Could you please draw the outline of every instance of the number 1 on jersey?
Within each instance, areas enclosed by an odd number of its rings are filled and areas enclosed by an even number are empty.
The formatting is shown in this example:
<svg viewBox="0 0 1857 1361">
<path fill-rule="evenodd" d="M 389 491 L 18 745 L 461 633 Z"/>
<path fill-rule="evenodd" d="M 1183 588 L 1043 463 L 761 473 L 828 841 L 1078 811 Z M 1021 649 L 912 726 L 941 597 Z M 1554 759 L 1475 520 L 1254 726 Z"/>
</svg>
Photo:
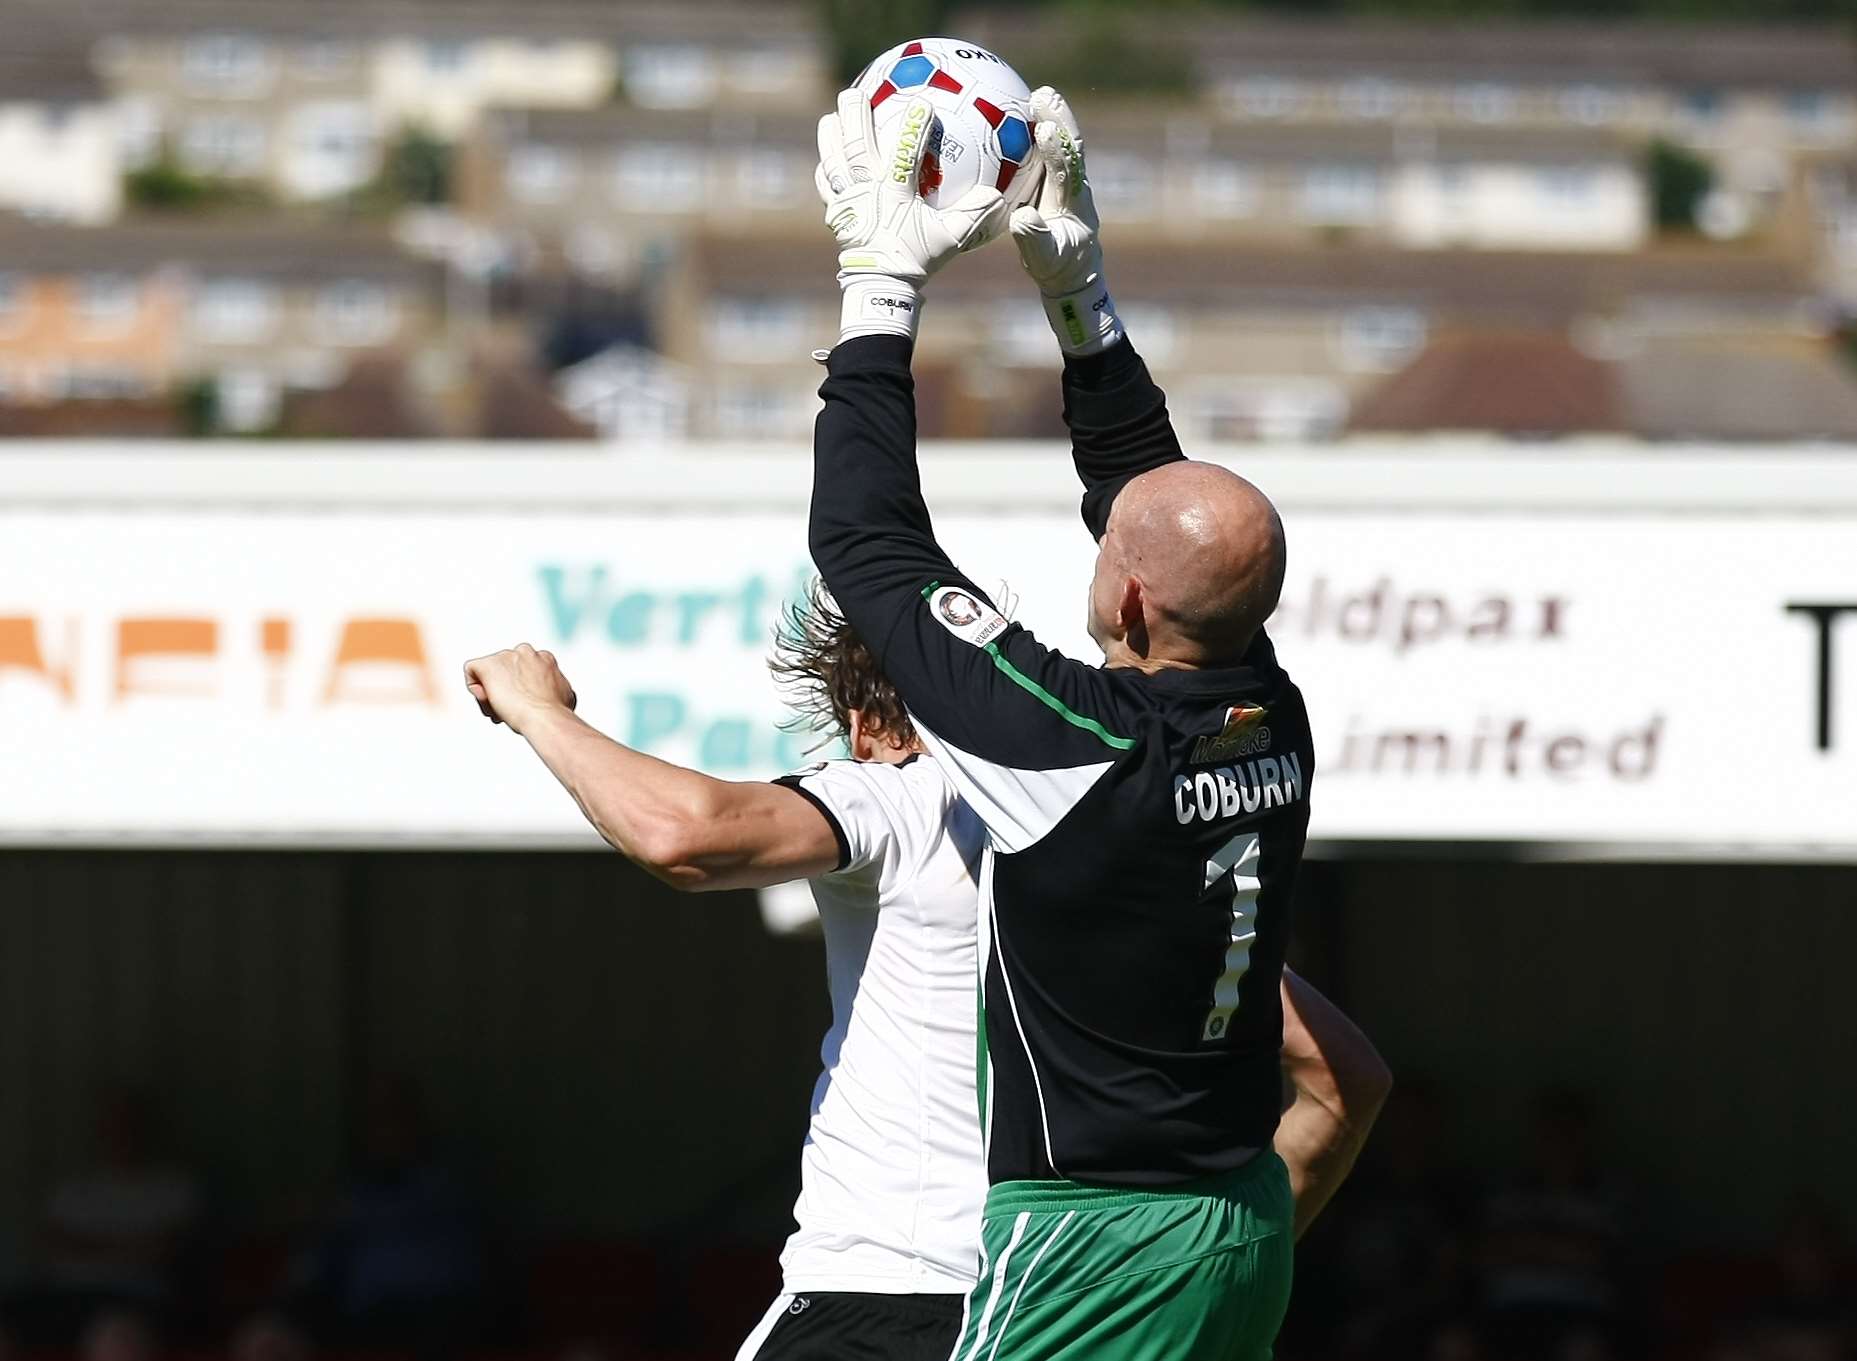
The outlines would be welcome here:
<svg viewBox="0 0 1857 1361">
<path fill-rule="evenodd" d="M 1249 968 L 1251 947 L 1256 937 L 1256 902 L 1260 884 L 1257 872 L 1259 849 L 1256 832 L 1236 834 L 1206 862 L 1205 888 L 1209 890 L 1229 875 L 1232 885 L 1231 939 L 1225 955 L 1224 968 L 1214 985 L 1213 1005 L 1204 1022 L 1202 1042 L 1223 1038 L 1238 1004 L 1239 985 Z"/>
</svg>

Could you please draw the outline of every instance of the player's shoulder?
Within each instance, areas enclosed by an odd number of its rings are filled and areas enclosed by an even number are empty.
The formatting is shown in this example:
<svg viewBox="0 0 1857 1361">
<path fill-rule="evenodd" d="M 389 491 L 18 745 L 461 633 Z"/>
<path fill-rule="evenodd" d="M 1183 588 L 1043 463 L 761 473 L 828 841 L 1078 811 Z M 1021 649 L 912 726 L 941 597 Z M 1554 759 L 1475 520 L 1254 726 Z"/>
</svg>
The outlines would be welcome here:
<svg viewBox="0 0 1857 1361">
<path fill-rule="evenodd" d="M 918 754 L 889 767 L 892 773 L 888 778 L 896 792 L 897 820 L 901 829 L 899 839 L 923 858 L 931 854 L 969 817 L 966 806 L 939 763 L 930 755 Z"/>
<path fill-rule="evenodd" d="M 956 797 L 931 757 L 916 756 L 894 763 L 830 759 L 785 778 L 824 806 L 842 829 L 853 866 L 879 861 L 889 873 L 901 872 L 920 861 L 942 840 Z"/>
<path fill-rule="evenodd" d="M 925 753 L 917 753 L 888 767 L 897 786 L 905 791 L 912 800 L 943 811 L 957 801 L 957 796 L 951 783 L 933 756 Z"/>
<path fill-rule="evenodd" d="M 840 759 L 819 763 L 805 778 L 849 793 L 854 791 L 881 805 L 901 832 L 918 830 L 925 833 L 941 824 L 958 797 L 933 757 L 919 752 L 897 762 L 863 761 Z"/>
<path fill-rule="evenodd" d="M 781 782 L 800 785 L 821 793 L 830 792 L 880 805 L 901 821 L 939 819 L 956 796 L 931 757 L 914 754 L 901 762 L 859 761 L 845 757 L 818 762 L 784 777 Z"/>
<path fill-rule="evenodd" d="M 879 762 L 861 761 L 848 757 L 822 760 L 793 771 L 780 779 L 780 783 L 822 784 L 876 790 L 902 787 L 896 776 L 900 767 Z"/>
<path fill-rule="evenodd" d="M 848 758 L 832 758 L 818 761 L 791 770 L 776 780 L 781 783 L 794 783 L 817 779 L 834 779 L 843 771 L 849 769 L 854 770 L 860 764 Z"/>
</svg>

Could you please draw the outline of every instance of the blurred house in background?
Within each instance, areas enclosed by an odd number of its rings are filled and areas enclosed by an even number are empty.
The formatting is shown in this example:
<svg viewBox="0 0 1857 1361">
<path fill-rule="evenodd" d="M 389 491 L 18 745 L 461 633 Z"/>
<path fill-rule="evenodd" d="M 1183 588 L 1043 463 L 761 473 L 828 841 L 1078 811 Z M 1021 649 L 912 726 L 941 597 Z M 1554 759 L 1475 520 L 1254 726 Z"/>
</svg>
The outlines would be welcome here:
<svg viewBox="0 0 1857 1361">
<path fill-rule="evenodd" d="M 1183 110 L 1162 118 L 1111 109 L 1088 126 L 1092 183 L 1117 239 L 1186 238 L 1198 241 L 1320 245 L 1367 243 L 1419 248 L 1632 250 L 1646 243 L 1653 229 L 1649 191 L 1638 150 L 1614 133 L 1579 129 L 1500 130 L 1392 126 L 1237 126 L 1204 109 Z"/>
<path fill-rule="evenodd" d="M 685 239 L 696 234 L 778 236 L 817 244 L 822 238 L 812 171 L 817 160 L 816 113 L 810 105 L 796 110 L 658 109 L 616 105 L 595 111 L 496 110 L 461 160 L 459 209 L 537 267 L 632 285 L 665 266 Z"/>
<path fill-rule="evenodd" d="M 86 35 L 48 13 L 30 24 L 9 24 L 5 43 L 0 45 L 0 176 L 0 208 L 40 218 L 92 223 L 111 220 L 120 209 L 122 178 L 116 115 L 90 62 Z"/>
<path fill-rule="evenodd" d="M 101 246 L 104 236 L 34 227 L 6 231 L 7 274 L 0 276 L 0 391 L 8 401 L 36 404 L 83 397 L 143 397 L 162 392 L 180 376 L 180 346 L 185 307 L 181 289 L 161 261 L 154 270 L 125 270 L 117 253 L 91 248 Z"/>
<path fill-rule="evenodd" d="M 1642 339 L 1610 351 L 1581 345 L 1552 332 L 1461 332 L 1442 333 L 1416 360 L 1367 394 L 1352 410 L 1346 428 L 1350 434 L 1408 434 L 1492 431 L 1523 438 L 1610 432 L 1655 440 L 1764 441 L 1810 438 L 1846 441 L 1857 437 L 1857 388 L 1841 360 L 1810 335 L 1762 334 L 1715 336 L 1700 334 Z"/>
<path fill-rule="evenodd" d="M 689 437 L 690 381 L 685 368 L 638 346 L 615 345 L 561 370 L 555 384 L 563 408 L 610 440 L 681 440 Z"/>
<path fill-rule="evenodd" d="M 191 176 L 256 185 L 282 199 L 315 198 L 354 190 L 375 174 L 386 133 L 371 105 L 367 55 L 352 34 L 322 19 L 322 7 L 224 4 L 193 6 L 123 6 L 94 50 L 97 66 L 115 98 L 125 159 L 135 170 L 163 164 Z"/>
<path fill-rule="evenodd" d="M 168 155 L 189 173 L 258 184 L 282 199 L 316 199 L 358 190 L 380 170 L 384 150 L 396 136 L 413 129 L 449 143 L 470 137 L 490 106 L 596 109 L 622 97 L 648 107 L 702 107 L 716 102 L 807 103 L 821 83 L 820 42 L 796 7 L 619 5 L 573 0 L 515 6 L 472 0 L 451 4 L 414 0 L 390 6 L 347 0 L 301 5 L 279 0 L 186 0 L 164 5 L 104 0 L 95 51 L 96 66 L 113 94 L 129 161 L 144 166 Z"/>
<path fill-rule="evenodd" d="M 0 391 L 12 401 L 34 404 L 76 399 L 152 397 L 186 383 L 211 383 L 223 428 L 252 431 L 270 426 L 289 390 L 328 388 L 342 379 L 357 356 L 384 350 L 411 357 L 433 354 L 441 337 L 442 287 L 437 268 L 407 255 L 377 233 L 267 224 L 166 222 L 84 229 L 7 225 L 0 232 Z"/>
<path fill-rule="evenodd" d="M 1199 108 L 1126 110 L 1111 106 L 1090 122 L 1092 182 L 1117 239 L 1280 244 L 1381 243 L 1395 246 L 1628 250 L 1644 245 L 1653 231 L 1649 190 L 1637 151 L 1612 133 L 1577 131 L 1487 133 L 1475 130 L 1234 128 Z M 661 266 L 690 235 L 778 237 L 816 244 L 822 241 L 811 180 L 816 148 L 814 112 L 664 111 L 617 106 L 597 111 L 495 110 L 465 155 L 460 208 L 516 248 L 529 247 L 546 266 L 629 283 Z"/>
<path fill-rule="evenodd" d="M 0 210 L 113 229 L 63 240 L 25 225 L 1 268 L 0 403 L 184 401 L 210 383 L 211 403 L 179 423 L 202 432 L 457 434 L 485 429 L 629 439 L 789 438 L 807 431 L 818 377 L 805 355 L 832 334 L 831 253 L 811 186 L 816 115 L 830 104 L 836 36 L 806 3 L 435 0 L 98 0 L 75 11 L 49 0 L 14 0 L 24 16 L 0 61 Z M 1636 437 L 1815 438 L 1847 430 L 1852 367 L 1839 337 L 1857 297 L 1857 37 L 1839 27 L 1263 19 L 1213 10 L 1167 26 L 1132 23 L 1122 11 L 999 6 L 954 13 L 948 24 L 1021 62 L 1029 79 L 1076 82 L 1121 305 L 1197 439 L 1326 438 L 1373 430 L 1488 428 L 1533 436 L 1600 430 Z M 1051 370 L 1048 338 L 1004 243 L 936 281 L 923 342 L 924 435 L 1047 435 L 1055 412 L 1018 383 Z M 1724 378 L 1758 372 L 1759 400 L 1731 401 Z M 0 417 L 0 429 L 72 429 L 68 419 Z M 503 375 L 508 403 L 473 388 L 484 373 Z"/>
<path fill-rule="evenodd" d="M 1193 25 L 1189 42 L 1166 35 L 1156 39 L 1168 61 L 1191 71 L 1190 91 L 1236 128 L 1386 128 L 1528 134 L 1555 130 L 1609 133 L 1639 147 L 1660 138 L 1708 157 L 1723 195 L 1711 216 L 1722 235 L 1739 235 L 1777 211 L 1796 188 L 1801 170 L 1857 148 L 1857 37 L 1834 25 L 1685 26 L 1582 22 L 1420 24 L 1370 21 L 1316 23 L 1205 16 Z M 1071 41 L 1061 12 L 977 8 L 957 18 L 955 27 L 1008 52 L 1063 50 Z"/>
<path fill-rule="evenodd" d="M 1197 440 L 1324 439 L 1349 431 L 1496 429 L 1522 436 L 1606 432 L 1657 438 L 1746 439 L 1857 434 L 1857 378 L 1825 341 L 1825 320 L 1808 277 L 1781 259 L 1696 246 L 1629 253 L 1487 251 L 1465 254 L 1354 247 L 1327 249 L 1118 246 L 1111 278 L 1132 336 L 1167 388 L 1180 429 Z M 803 437 L 815 408 L 819 373 L 806 351 L 836 324 L 836 300 L 810 284 L 822 267 L 818 246 L 707 240 L 685 251 L 675 283 L 660 296 L 657 327 L 666 353 L 690 372 L 706 374 L 689 420 L 695 437 Z M 953 437 L 1046 437 L 1061 432 L 1048 328 L 1008 246 L 978 252 L 937 279 L 925 307 L 916 363 L 921 421 Z M 1426 401 L 1414 403 L 1413 383 L 1456 354 L 1474 359 L 1474 379 L 1425 384 Z M 1592 378 L 1560 393 L 1538 367 L 1544 354 Z M 1757 396 L 1727 378 L 1735 367 L 1771 380 Z M 1494 420 L 1492 390 L 1512 399 Z"/>
</svg>

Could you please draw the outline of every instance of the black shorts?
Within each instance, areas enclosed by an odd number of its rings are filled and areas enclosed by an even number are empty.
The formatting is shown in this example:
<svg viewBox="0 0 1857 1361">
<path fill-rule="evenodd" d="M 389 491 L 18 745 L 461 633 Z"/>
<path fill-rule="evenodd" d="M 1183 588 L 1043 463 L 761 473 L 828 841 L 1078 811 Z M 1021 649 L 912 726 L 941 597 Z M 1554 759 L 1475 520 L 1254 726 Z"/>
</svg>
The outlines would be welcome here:
<svg viewBox="0 0 1857 1361">
<path fill-rule="evenodd" d="M 947 1361 L 960 1338 L 965 1296 L 958 1294 L 893 1295 L 840 1292 L 782 1294 L 739 1352 L 736 1361 Z"/>
</svg>

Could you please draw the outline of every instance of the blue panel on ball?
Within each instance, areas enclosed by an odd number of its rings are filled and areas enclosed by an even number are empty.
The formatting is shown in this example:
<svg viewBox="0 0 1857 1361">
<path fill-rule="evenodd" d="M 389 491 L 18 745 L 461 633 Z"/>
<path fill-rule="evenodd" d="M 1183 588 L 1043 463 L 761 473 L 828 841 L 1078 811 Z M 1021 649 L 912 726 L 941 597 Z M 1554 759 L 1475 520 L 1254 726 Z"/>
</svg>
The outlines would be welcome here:
<svg viewBox="0 0 1857 1361">
<path fill-rule="evenodd" d="M 933 74 L 935 69 L 934 63 L 925 56 L 914 56 L 900 60 L 892 69 L 890 76 L 891 82 L 900 89 L 911 88 L 925 84 Z"/>
<path fill-rule="evenodd" d="M 1032 135 L 1025 121 L 1015 116 L 1008 116 L 999 126 L 997 134 L 1002 154 L 1005 159 L 1013 161 L 1023 161 L 1032 144 Z"/>
</svg>

